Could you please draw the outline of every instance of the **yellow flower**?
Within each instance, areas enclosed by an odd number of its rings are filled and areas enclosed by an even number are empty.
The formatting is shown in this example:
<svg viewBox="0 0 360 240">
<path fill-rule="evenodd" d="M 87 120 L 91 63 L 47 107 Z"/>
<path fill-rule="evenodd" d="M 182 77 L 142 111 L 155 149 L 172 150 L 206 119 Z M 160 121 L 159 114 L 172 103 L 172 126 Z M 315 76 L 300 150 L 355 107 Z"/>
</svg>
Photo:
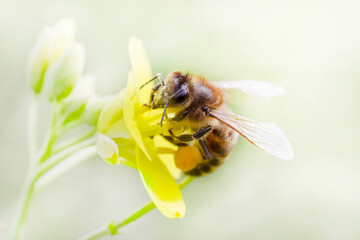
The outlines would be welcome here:
<svg viewBox="0 0 360 240">
<path fill-rule="evenodd" d="M 170 144 L 159 135 L 168 131 L 168 125 L 166 122 L 160 128 L 160 120 L 163 112 L 160 108 L 155 110 L 143 105 L 149 103 L 150 96 L 153 85 L 149 84 L 140 90 L 140 87 L 146 82 L 153 77 L 151 70 L 150 64 L 141 41 L 135 38 L 131 38 L 129 45 L 129 51 L 132 69 L 129 73 L 127 85 L 126 89 L 122 90 L 103 110 L 99 118 L 98 125 L 98 138 L 97 142 L 98 152 L 102 159 L 111 164 L 117 164 L 122 163 L 128 166 L 138 169 L 142 181 L 150 197 L 158 209 L 168 218 L 180 218 L 184 216 L 185 212 L 185 205 L 178 185 L 175 179 L 179 178 L 181 174 L 181 170 L 175 167 L 173 159 L 177 146 Z"/>
</svg>

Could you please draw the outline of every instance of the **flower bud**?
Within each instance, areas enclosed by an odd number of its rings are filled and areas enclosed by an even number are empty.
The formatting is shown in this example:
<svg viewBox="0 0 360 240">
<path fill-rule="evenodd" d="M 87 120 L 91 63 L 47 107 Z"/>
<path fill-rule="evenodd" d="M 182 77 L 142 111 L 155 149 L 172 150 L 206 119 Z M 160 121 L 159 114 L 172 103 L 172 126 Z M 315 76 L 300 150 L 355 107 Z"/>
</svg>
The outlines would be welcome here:
<svg viewBox="0 0 360 240">
<path fill-rule="evenodd" d="M 51 59 L 52 61 L 56 61 L 62 54 L 66 52 L 67 49 L 72 46 L 75 36 L 76 28 L 75 24 L 73 20 L 69 18 L 65 18 L 61 20 L 54 26 L 54 35 L 51 55 Z"/>
<path fill-rule="evenodd" d="M 84 76 L 78 81 L 70 95 L 66 98 L 64 100 L 62 106 L 63 110 L 62 111 L 65 116 L 63 123 L 64 124 L 77 119 L 82 115 L 85 109 L 88 99 L 92 97 L 95 91 L 95 79 L 94 77 L 90 75 L 85 75 L 87 76 Z"/>
<path fill-rule="evenodd" d="M 39 94 L 41 91 L 43 86 L 45 73 L 49 65 L 56 60 L 66 51 L 73 42 L 75 33 L 75 25 L 72 19 L 63 19 L 57 23 L 54 27 L 48 27 L 43 30 L 38 38 L 38 39 L 30 54 L 27 70 L 26 76 L 29 82 L 31 87 L 36 94 Z"/>
<path fill-rule="evenodd" d="M 115 97 L 111 96 L 106 96 L 102 97 L 96 96 L 92 96 L 88 101 L 86 104 L 84 113 L 83 114 L 83 118 L 85 123 L 92 126 L 97 126 L 98 121 L 101 113 L 106 104 L 107 104 Z"/>
<path fill-rule="evenodd" d="M 85 53 L 83 45 L 78 43 L 74 43 L 55 63 L 50 66 L 46 73 L 45 78 L 46 83 L 47 81 L 48 88 L 47 88 L 50 101 L 54 100 L 59 101 L 65 98 L 71 93 L 77 80 L 81 75 L 83 71 L 85 59 Z"/>
<path fill-rule="evenodd" d="M 31 87 L 36 94 L 40 93 L 43 85 L 45 73 L 50 61 L 50 54 L 52 42 L 53 33 L 54 31 L 49 28 L 45 28 L 39 37 L 34 47 L 31 52 L 30 57 L 28 62 L 27 77 Z"/>
</svg>

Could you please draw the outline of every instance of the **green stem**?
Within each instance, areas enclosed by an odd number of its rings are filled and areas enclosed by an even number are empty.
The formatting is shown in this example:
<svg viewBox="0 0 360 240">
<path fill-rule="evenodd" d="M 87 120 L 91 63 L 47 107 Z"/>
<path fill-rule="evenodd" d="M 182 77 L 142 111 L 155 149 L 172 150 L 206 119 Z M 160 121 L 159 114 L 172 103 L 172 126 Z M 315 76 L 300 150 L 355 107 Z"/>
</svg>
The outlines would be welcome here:
<svg viewBox="0 0 360 240">
<path fill-rule="evenodd" d="M 52 154 L 56 154 L 80 142 L 90 138 L 91 137 L 96 133 L 96 129 L 92 129 L 79 137 L 75 137 L 71 139 L 68 140 L 60 145 L 59 146 L 55 145 L 53 151 L 52 149 Z"/>
<path fill-rule="evenodd" d="M 95 145 L 96 141 L 96 138 L 94 137 L 81 142 L 64 150 L 53 156 L 48 159 L 47 161 L 40 165 L 38 170 L 35 176 L 33 177 L 37 180 L 38 179 L 48 171 L 60 162 L 74 153 L 86 147 L 90 146 Z"/>
<path fill-rule="evenodd" d="M 154 209 L 155 209 L 155 204 L 152 202 L 151 202 L 147 204 L 146 205 L 136 212 L 120 223 L 116 225 L 114 225 L 114 227 L 116 230 L 121 228 L 121 227 L 125 226 L 130 223 L 136 220 L 147 213 Z"/>
<path fill-rule="evenodd" d="M 28 211 L 29 205 L 31 201 L 33 194 L 37 188 L 36 184 L 38 179 L 42 177 L 46 173 L 60 162 L 71 155 L 84 148 L 91 146 L 95 144 L 95 138 L 91 138 L 69 148 L 55 155 L 42 164 L 38 166 L 38 168 L 35 174 L 29 174 L 23 189 L 18 206 L 19 208 L 15 218 L 13 232 L 12 230 L 14 240 L 18 240 L 20 237 L 20 232 Z"/>
<path fill-rule="evenodd" d="M 52 147 L 56 140 L 58 133 L 57 135 L 56 128 L 57 115 L 58 107 L 58 103 L 54 102 L 52 107 L 52 111 L 50 121 L 48 130 L 46 134 L 45 139 L 40 149 L 40 152 L 38 164 L 40 164 L 46 160 L 50 155 L 52 150 Z"/>
<path fill-rule="evenodd" d="M 155 208 L 155 204 L 152 202 L 150 202 L 134 213 L 127 218 L 123 221 L 119 223 L 112 223 L 108 226 L 104 226 L 93 232 L 80 238 L 79 240 L 95 240 L 101 237 L 109 235 L 113 235 L 116 234 L 117 230 L 138 219 Z M 184 188 L 187 185 L 192 181 L 195 179 L 192 177 L 186 177 L 183 182 L 179 185 L 180 189 Z"/>
<path fill-rule="evenodd" d="M 38 96 L 33 96 L 35 97 L 31 97 L 29 106 L 28 111 L 28 121 L 27 125 L 28 130 L 27 134 L 29 151 L 30 163 L 30 167 L 33 167 L 35 164 L 35 160 L 37 148 L 37 124 L 38 106 L 39 100 Z"/>
<path fill-rule="evenodd" d="M 13 226 L 12 235 L 13 233 L 13 240 L 18 240 L 20 237 L 20 231 L 24 222 L 29 207 L 30 201 L 33 195 L 34 189 L 35 180 L 29 177 L 26 181 L 21 194 L 19 204 L 18 202 L 19 209 L 18 207 L 17 212 Z"/>
<path fill-rule="evenodd" d="M 38 178 L 35 184 L 35 191 L 37 191 L 41 189 L 55 179 L 68 170 L 72 168 L 83 161 L 84 161 L 94 156 L 96 156 L 97 152 L 97 149 L 95 145 L 92 145 L 85 147 L 75 152 L 69 156 L 65 158 L 54 167 L 48 169 L 48 171 L 42 173 L 42 175 L 38 177 Z M 51 161 L 50 159 L 49 162 Z"/>
<path fill-rule="evenodd" d="M 34 185 L 35 181 L 32 178 L 32 174 L 37 163 L 36 161 L 37 135 L 36 137 L 37 129 L 38 101 L 39 101 L 37 96 L 32 96 L 29 101 L 28 123 L 27 130 L 27 136 L 28 142 L 30 163 L 28 169 L 28 174 L 20 196 L 18 204 L 18 208 L 15 216 L 12 230 L 13 238 L 15 240 L 19 239 L 20 233 L 21 228 L 24 222 L 29 205 L 31 199 L 34 191 Z"/>
<path fill-rule="evenodd" d="M 83 123 L 82 119 L 77 119 L 79 120 L 75 120 L 71 122 L 67 123 L 64 125 L 59 126 L 60 128 L 59 136 L 60 134 L 60 136 L 64 134 L 70 130 L 71 130 L 76 127 L 77 127 Z"/>
<path fill-rule="evenodd" d="M 80 240 L 95 240 L 101 237 L 110 235 L 114 235 L 117 230 L 126 225 L 136 220 L 147 213 L 156 208 L 153 202 L 150 202 L 137 211 L 126 219 L 120 223 L 115 225 L 111 223 L 111 231 L 109 226 L 105 226 L 81 238 Z"/>
<path fill-rule="evenodd" d="M 45 139 L 39 151 L 39 154 L 35 158 L 35 151 L 36 143 L 35 145 L 36 131 L 37 100 L 32 99 L 29 112 L 28 131 L 29 150 L 31 163 L 29 167 L 28 175 L 21 194 L 16 215 L 15 215 L 12 232 L 13 239 L 18 240 L 20 237 L 20 233 L 26 217 L 31 200 L 35 190 L 35 185 L 37 180 L 48 171 L 58 164 L 60 162 L 75 152 L 81 149 L 95 144 L 95 138 L 88 139 L 78 143 L 75 145 L 67 148 L 50 158 L 49 158 L 52 153 L 52 149 L 58 135 L 56 131 L 56 123 L 58 108 L 57 103 L 53 104 L 52 112 L 48 130 L 45 136 Z"/>
</svg>

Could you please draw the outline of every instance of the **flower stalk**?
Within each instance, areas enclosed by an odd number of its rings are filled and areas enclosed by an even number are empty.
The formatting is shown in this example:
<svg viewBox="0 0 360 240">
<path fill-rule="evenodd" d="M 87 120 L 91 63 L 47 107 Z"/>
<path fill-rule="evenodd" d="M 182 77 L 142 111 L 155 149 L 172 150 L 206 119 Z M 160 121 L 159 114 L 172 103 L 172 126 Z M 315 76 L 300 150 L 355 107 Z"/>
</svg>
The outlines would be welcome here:
<svg viewBox="0 0 360 240">
<path fill-rule="evenodd" d="M 56 102 L 52 104 L 52 108 L 51 115 L 49 123 L 49 127 L 47 132 L 45 136 L 45 139 L 40 149 L 40 154 L 38 163 L 41 163 L 45 161 L 51 153 L 52 147 L 57 137 L 56 127 L 57 117 L 57 109 L 58 105 Z"/>
<path fill-rule="evenodd" d="M 156 208 L 155 204 L 151 201 L 135 212 L 128 217 L 124 220 L 120 222 L 112 222 L 106 226 L 104 226 L 95 231 L 88 234 L 78 239 L 81 240 L 95 240 L 100 238 L 101 237 L 105 236 L 118 234 L 118 230 L 127 225 L 135 221 L 152 210 Z M 188 176 L 179 184 L 179 188 L 182 189 L 195 179 L 194 178 Z"/>
<path fill-rule="evenodd" d="M 54 105 L 50 122 L 50 126 L 47 133 L 41 149 L 40 148 L 38 155 L 32 152 L 36 152 L 34 144 L 36 137 L 36 121 L 34 121 L 37 117 L 37 106 L 30 106 L 31 111 L 29 113 L 28 129 L 29 149 L 29 156 L 31 163 L 29 167 L 28 174 L 21 195 L 16 216 L 13 225 L 12 235 L 13 233 L 13 239 L 20 239 L 20 232 L 25 221 L 31 200 L 34 194 L 38 188 L 37 184 L 41 177 L 54 168 L 62 161 L 81 150 L 91 146 L 95 146 L 96 141 L 94 136 L 95 132 L 94 129 L 80 139 L 69 144 L 61 149 L 57 149 L 56 154 L 53 149 L 54 143 L 58 140 L 55 127 L 57 110 L 56 103 Z M 30 101 L 30 105 L 37 104 L 37 101 Z M 74 158 L 73 162 L 80 161 L 75 159 Z M 41 185 L 45 184 L 43 180 Z M 87 156 L 88 159 L 91 156 Z"/>
<path fill-rule="evenodd" d="M 27 175 L 20 198 L 12 227 L 12 236 L 14 240 L 20 239 L 23 226 L 34 194 L 42 187 L 65 171 L 96 154 L 95 140 L 97 118 L 99 114 L 97 109 L 103 107 L 108 101 L 96 97 L 93 91 L 94 79 L 90 77 L 82 78 L 80 82 L 76 82 L 81 77 L 84 65 L 85 57 L 84 49 L 81 44 L 74 42 L 75 26 L 71 19 L 64 19 L 54 26 L 46 28 L 40 36 L 30 56 L 26 77 L 33 92 L 29 102 L 28 123 L 28 130 L 27 134 L 29 151 L 29 158 L 30 162 Z M 50 118 L 45 136 L 39 149 L 37 139 L 37 121 L 40 95 L 45 93 L 48 95 L 48 99 L 51 104 Z M 81 125 L 87 127 L 87 132 L 81 133 L 77 132 L 75 136 L 71 136 L 72 131 Z M 87 110 L 86 106 L 90 97 L 94 99 L 91 104 L 98 108 Z M 90 116 L 91 121 L 86 122 L 84 115 Z M 65 132 L 69 139 L 66 139 Z"/>
<path fill-rule="evenodd" d="M 31 99 L 29 106 L 28 115 L 27 127 L 28 133 L 27 131 L 28 144 L 29 152 L 30 164 L 34 164 L 36 151 L 37 145 L 37 140 L 36 135 L 37 129 L 37 125 L 38 105 L 39 98 L 37 96 L 33 96 Z"/>
</svg>

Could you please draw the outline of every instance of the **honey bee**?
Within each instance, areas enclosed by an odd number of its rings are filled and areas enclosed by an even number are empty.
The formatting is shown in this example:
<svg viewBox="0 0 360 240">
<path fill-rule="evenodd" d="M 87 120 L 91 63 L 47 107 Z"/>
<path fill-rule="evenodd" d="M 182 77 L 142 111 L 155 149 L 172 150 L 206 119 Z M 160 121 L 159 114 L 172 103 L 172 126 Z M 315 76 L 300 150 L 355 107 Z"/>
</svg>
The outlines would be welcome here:
<svg viewBox="0 0 360 240">
<path fill-rule="evenodd" d="M 178 71 L 174 71 L 167 75 L 164 81 L 160 73 L 142 86 L 158 78 L 162 81 L 152 89 L 149 106 L 153 109 L 165 108 L 159 125 L 163 126 L 164 117 L 173 127 L 169 129 L 169 134 L 164 134 L 163 137 L 179 147 L 174 156 L 176 166 L 184 171 L 186 175 L 199 176 L 214 171 L 228 158 L 240 135 L 257 147 L 281 159 L 293 159 L 293 153 L 289 142 L 285 135 L 275 124 L 259 122 L 234 114 L 227 104 L 232 100 L 238 101 L 263 102 L 274 96 L 281 94 L 283 90 L 277 86 L 266 82 L 245 80 L 241 81 L 215 82 L 210 82 L 206 78 Z M 172 113 L 173 117 L 168 116 L 167 112 Z"/>
</svg>

